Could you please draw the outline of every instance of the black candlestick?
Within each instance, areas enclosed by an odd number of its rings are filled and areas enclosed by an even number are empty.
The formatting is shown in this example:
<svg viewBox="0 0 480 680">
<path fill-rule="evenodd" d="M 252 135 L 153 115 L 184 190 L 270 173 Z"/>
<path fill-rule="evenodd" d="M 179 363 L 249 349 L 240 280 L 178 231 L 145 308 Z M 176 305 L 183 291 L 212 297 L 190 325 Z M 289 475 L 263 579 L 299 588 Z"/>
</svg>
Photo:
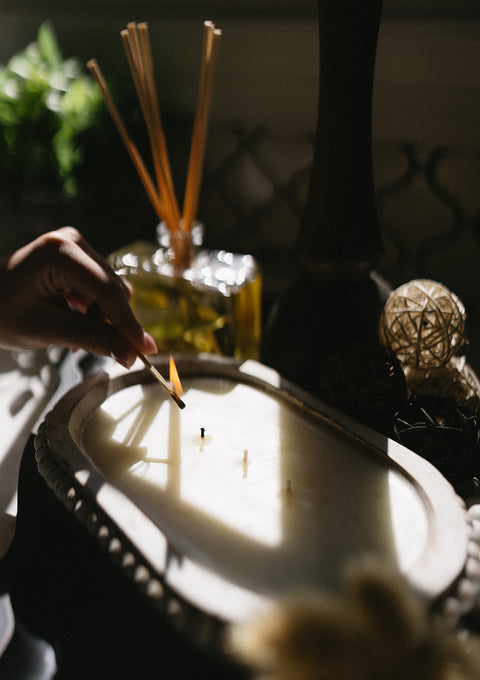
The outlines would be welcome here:
<svg viewBox="0 0 480 680">
<path fill-rule="evenodd" d="M 287 378 L 321 397 L 320 376 L 329 357 L 341 347 L 354 341 L 373 345 L 377 353 L 377 324 L 384 297 L 371 273 L 382 253 L 382 241 L 377 221 L 371 151 L 371 114 L 375 56 L 383 0 L 318 0 L 320 48 L 320 87 L 315 152 L 309 191 L 297 240 L 297 254 L 301 275 L 292 282 L 274 309 L 264 331 L 261 360 L 274 367 Z"/>
<path fill-rule="evenodd" d="M 382 0 L 318 0 L 320 52 L 320 85 L 315 153 L 309 191 L 297 244 L 299 258 L 307 275 L 315 280 L 344 282 L 364 278 L 376 264 L 382 252 L 382 244 L 377 222 L 371 154 L 371 112 L 375 55 L 382 5 Z"/>
</svg>

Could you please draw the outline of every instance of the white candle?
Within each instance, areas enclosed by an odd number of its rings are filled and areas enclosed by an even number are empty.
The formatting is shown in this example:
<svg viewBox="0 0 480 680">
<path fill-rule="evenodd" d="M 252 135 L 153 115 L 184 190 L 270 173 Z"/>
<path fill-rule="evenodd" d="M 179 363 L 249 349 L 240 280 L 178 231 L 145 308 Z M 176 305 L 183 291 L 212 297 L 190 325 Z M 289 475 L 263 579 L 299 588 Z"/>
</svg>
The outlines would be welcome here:
<svg viewBox="0 0 480 680">
<path fill-rule="evenodd" d="M 111 395 L 94 413 L 84 436 L 84 449 L 93 462 L 151 518 L 180 552 L 215 570 L 230 581 L 267 595 L 284 592 L 297 587 L 336 587 L 343 564 L 358 553 L 375 552 L 406 571 L 424 551 L 428 535 L 426 511 L 414 486 L 399 472 L 335 428 L 323 425 L 278 397 L 254 387 L 224 379 L 197 377 L 182 380 L 186 407 L 182 412 L 157 385 L 133 386 Z"/>
</svg>

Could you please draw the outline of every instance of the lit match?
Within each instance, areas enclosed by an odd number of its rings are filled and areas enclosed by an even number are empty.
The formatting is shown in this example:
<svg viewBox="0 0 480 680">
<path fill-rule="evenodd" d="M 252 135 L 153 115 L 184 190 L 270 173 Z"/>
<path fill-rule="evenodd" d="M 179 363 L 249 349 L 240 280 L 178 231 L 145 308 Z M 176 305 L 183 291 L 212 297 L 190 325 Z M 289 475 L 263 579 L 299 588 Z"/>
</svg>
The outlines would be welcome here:
<svg viewBox="0 0 480 680">
<path fill-rule="evenodd" d="M 170 381 L 172 385 L 167 382 L 156 368 L 151 363 L 146 356 L 139 352 L 136 352 L 144 365 L 154 378 L 161 384 L 178 406 L 181 409 L 185 408 L 185 404 L 180 397 L 178 393 L 183 394 L 183 391 L 174 360 L 172 356 L 170 356 Z"/>
</svg>

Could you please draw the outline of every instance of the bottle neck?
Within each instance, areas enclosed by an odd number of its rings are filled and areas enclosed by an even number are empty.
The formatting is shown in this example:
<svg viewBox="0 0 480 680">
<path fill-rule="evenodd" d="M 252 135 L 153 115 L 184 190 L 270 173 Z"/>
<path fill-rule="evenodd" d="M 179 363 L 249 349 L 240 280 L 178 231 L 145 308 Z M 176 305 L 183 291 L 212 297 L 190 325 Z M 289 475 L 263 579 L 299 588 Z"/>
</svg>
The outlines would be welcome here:
<svg viewBox="0 0 480 680">
<path fill-rule="evenodd" d="M 164 221 L 157 226 L 157 240 L 164 253 L 166 261 L 172 264 L 176 275 L 180 275 L 191 266 L 192 261 L 198 249 L 203 244 L 203 235 L 204 231 L 203 224 L 195 222 L 190 230 L 178 229 L 172 232 Z"/>
</svg>

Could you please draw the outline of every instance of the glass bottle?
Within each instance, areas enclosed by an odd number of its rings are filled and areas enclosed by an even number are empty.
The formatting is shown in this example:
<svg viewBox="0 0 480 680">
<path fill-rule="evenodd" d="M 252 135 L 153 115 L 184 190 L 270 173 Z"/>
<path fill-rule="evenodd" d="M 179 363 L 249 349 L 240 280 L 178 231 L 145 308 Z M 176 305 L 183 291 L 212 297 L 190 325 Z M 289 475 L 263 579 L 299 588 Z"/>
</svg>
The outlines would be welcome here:
<svg viewBox="0 0 480 680">
<path fill-rule="evenodd" d="M 190 232 L 178 231 L 172 235 L 164 222 L 157 226 L 157 243 L 138 241 L 113 253 L 108 259 L 119 275 L 126 277 L 133 289 L 131 305 L 140 323 L 154 338 L 160 353 L 180 352 L 189 353 L 209 352 L 239 358 L 258 358 L 261 330 L 261 274 L 256 260 L 250 255 L 235 254 L 224 250 L 208 250 L 203 248 L 203 225 L 195 223 Z"/>
</svg>

